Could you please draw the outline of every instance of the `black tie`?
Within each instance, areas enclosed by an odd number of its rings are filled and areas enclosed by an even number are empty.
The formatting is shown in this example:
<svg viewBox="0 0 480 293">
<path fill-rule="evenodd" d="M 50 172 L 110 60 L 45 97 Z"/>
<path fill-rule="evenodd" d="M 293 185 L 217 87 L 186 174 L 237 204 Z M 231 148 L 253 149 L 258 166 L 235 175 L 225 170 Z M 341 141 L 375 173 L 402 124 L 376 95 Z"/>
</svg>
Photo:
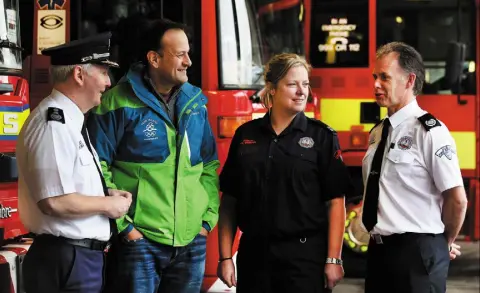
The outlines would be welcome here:
<svg viewBox="0 0 480 293">
<path fill-rule="evenodd" d="M 99 175 L 101 180 L 103 189 L 105 196 L 109 196 L 108 189 L 102 173 L 100 168 L 96 160 L 91 147 L 89 137 L 87 133 L 87 129 L 85 124 L 84 124 L 81 131 L 83 137 L 87 147 L 90 152 L 92 156 Z M 116 222 L 114 219 L 109 218 L 110 227 L 110 231 L 111 235 L 115 237 L 118 233 L 117 229 Z"/>
<path fill-rule="evenodd" d="M 381 170 L 384 153 L 385 149 L 386 141 L 388 136 L 390 125 L 389 119 L 387 117 L 383 123 L 382 135 L 376 151 L 375 152 L 367 182 L 367 186 L 364 200 L 362 220 L 365 227 L 369 233 L 377 223 L 378 202 L 379 196 L 379 181 L 381 174 Z"/>
</svg>

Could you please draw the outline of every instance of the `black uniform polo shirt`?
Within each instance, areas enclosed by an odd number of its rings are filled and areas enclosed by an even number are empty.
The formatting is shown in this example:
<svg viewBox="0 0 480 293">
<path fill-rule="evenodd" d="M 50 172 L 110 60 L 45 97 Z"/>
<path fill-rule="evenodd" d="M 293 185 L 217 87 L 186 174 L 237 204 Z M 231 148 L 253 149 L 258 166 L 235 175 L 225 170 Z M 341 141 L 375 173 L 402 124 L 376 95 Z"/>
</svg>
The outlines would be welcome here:
<svg viewBox="0 0 480 293">
<path fill-rule="evenodd" d="M 237 199 L 237 222 L 240 228 L 245 234 L 256 237 L 268 236 L 270 238 L 306 237 L 326 231 L 328 227 L 328 215 L 327 204 L 329 200 L 344 196 L 351 186 L 350 178 L 342 159 L 336 132 L 322 122 L 308 118 L 302 112 L 297 114 L 293 121 L 280 135 L 276 135 L 271 126 L 268 113 L 263 118 L 251 121 L 238 128 L 232 141 L 227 159 L 220 176 L 220 187 L 221 191 Z"/>
</svg>

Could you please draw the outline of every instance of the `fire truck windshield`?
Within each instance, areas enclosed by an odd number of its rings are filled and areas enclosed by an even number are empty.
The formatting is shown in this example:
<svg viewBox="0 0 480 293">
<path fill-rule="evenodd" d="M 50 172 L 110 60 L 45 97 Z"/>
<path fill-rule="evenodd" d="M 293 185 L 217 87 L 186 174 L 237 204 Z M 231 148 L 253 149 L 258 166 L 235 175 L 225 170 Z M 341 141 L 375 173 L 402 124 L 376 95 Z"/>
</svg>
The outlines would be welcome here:
<svg viewBox="0 0 480 293">
<path fill-rule="evenodd" d="M 368 0 L 349 1 L 345 0 L 327 1 L 316 1 L 312 7 L 310 33 L 310 62 L 314 68 L 334 68 L 357 67 L 369 67 L 369 61 L 368 55 L 369 49 L 369 4 Z"/>
<path fill-rule="evenodd" d="M 0 0 L 0 24 L 0 71 L 4 72 L 7 71 L 21 71 L 22 62 L 20 44 L 20 34 L 18 20 L 19 20 L 18 13 L 18 0 Z"/>
<path fill-rule="evenodd" d="M 232 1 L 218 0 L 219 27 L 218 32 L 220 47 L 219 61 L 220 65 L 220 84 L 222 88 L 231 88 L 254 89 L 262 87 L 263 83 L 263 66 L 272 55 L 284 52 L 289 52 L 304 55 L 303 34 L 303 7 L 301 1 L 289 1 L 279 0 L 275 1 L 261 0 L 238 0 Z"/>
<path fill-rule="evenodd" d="M 415 47 L 423 56 L 426 69 L 425 85 L 423 90 L 424 94 L 474 94 L 476 85 L 475 77 L 476 69 L 476 33 L 475 0 L 455 0 L 433 1 L 429 3 L 423 3 L 416 1 L 403 1 L 377 0 L 377 46 L 393 41 L 403 41 Z M 452 86 L 446 77 L 447 71 L 453 62 L 459 62 L 451 56 L 452 42 L 464 44 L 464 54 L 463 67 L 461 73 L 461 89 L 457 90 L 457 86 Z"/>
</svg>

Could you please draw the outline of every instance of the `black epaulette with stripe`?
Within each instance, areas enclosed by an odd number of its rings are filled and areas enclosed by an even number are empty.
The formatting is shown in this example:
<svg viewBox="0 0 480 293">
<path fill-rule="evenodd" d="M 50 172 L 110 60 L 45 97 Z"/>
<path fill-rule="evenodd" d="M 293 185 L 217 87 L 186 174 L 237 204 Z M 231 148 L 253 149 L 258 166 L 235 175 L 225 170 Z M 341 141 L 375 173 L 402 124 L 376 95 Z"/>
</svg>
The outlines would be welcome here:
<svg viewBox="0 0 480 293">
<path fill-rule="evenodd" d="M 434 116 L 429 113 L 427 113 L 419 117 L 418 118 L 418 119 L 426 131 L 430 131 L 432 128 L 436 127 L 440 127 L 441 125 L 440 121 L 435 118 Z"/>
</svg>

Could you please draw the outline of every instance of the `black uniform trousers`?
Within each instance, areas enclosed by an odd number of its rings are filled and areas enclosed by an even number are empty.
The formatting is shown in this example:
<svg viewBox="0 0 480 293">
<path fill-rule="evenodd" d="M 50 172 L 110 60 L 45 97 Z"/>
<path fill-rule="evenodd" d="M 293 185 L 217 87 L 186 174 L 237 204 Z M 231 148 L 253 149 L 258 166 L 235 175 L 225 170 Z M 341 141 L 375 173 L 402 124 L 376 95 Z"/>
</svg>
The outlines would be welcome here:
<svg viewBox="0 0 480 293">
<path fill-rule="evenodd" d="M 27 253 L 24 260 L 22 269 L 25 291 L 27 293 L 101 293 L 104 279 L 104 252 L 101 250 L 95 250 L 70 244 L 57 237 L 49 235 L 39 235 L 34 241 Z"/>
<path fill-rule="evenodd" d="M 325 289 L 324 271 L 327 249 L 326 236 L 317 235 L 312 237 L 300 238 L 294 238 L 278 240 L 267 240 L 259 238 L 250 238 L 244 233 L 241 238 L 237 258 L 237 293 L 325 293 L 330 291 Z"/>
<path fill-rule="evenodd" d="M 428 234 L 406 233 L 404 234 L 395 234 L 381 238 L 382 244 L 378 244 L 379 240 L 371 239 L 369 244 L 368 251 L 366 279 L 365 286 L 365 293 L 442 293 L 446 292 L 446 283 L 450 261 L 447 241 L 443 234 Z"/>
</svg>

